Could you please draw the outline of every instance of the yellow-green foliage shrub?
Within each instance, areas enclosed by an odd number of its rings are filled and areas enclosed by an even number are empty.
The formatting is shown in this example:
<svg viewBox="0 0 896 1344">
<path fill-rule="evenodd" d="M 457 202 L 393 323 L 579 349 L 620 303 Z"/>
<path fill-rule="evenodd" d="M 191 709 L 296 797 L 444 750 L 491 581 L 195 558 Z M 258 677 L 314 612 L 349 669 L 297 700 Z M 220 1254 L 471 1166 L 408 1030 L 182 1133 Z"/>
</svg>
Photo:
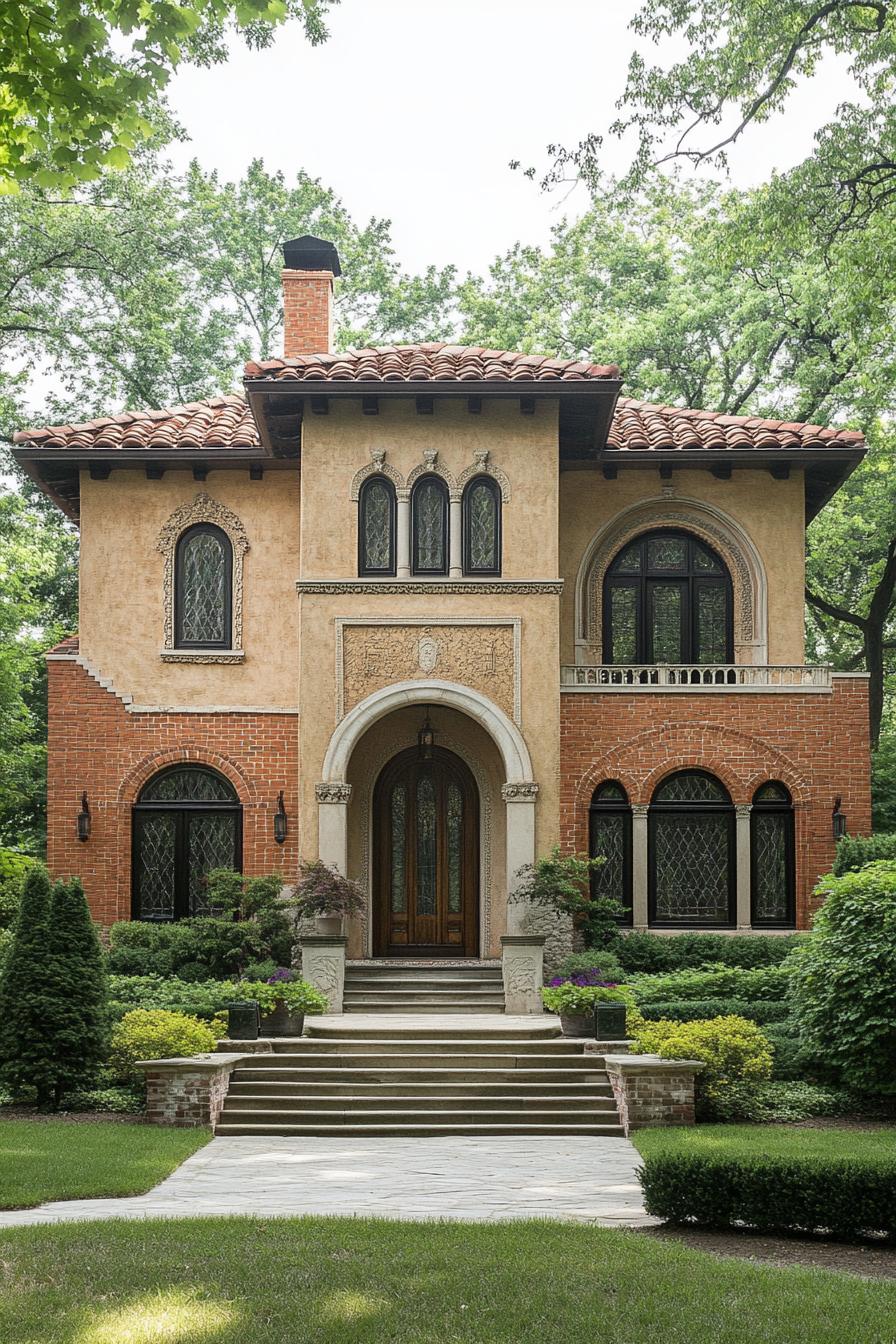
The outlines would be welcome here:
<svg viewBox="0 0 896 1344">
<path fill-rule="evenodd" d="M 216 1044 L 216 1036 L 208 1024 L 194 1017 L 164 1010 L 136 1009 L 126 1014 L 114 1027 L 111 1038 L 110 1065 L 115 1075 L 123 1081 L 130 1081 L 142 1075 L 134 1067 L 137 1061 L 196 1055 L 213 1051 Z"/>
<path fill-rule="evenodd" d="M 635 1050 L 639 1053 L 655 1054 L 665 1058 L 701 1060 L 706 1066 L 696 1077 L 696 1097 L 698 1110 L 705 1115 L 724 1103 L 731 1088 L 762 1083 L 771 1077 L 773 1053 L 767 1038 L 755 1023 L 734 1015 L 719 1018 L 683 1022 L 667 1020 L 647 1021 L 639 1016 L 629 1017 L 628 1028 L 636 1040 Z"/>
</svg>

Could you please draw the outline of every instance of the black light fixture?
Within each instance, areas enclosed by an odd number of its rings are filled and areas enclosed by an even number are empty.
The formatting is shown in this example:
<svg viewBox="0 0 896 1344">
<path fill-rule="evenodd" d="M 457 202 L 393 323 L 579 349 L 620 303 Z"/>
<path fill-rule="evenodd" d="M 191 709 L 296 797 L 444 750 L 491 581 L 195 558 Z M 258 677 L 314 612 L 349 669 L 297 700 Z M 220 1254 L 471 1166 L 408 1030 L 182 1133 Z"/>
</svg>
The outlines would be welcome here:
<svg viewBox="0 0 896 1344">
<path fill-rule="evenodd" d="M 430 721 L 428 711 L 426 717 L 417 735 L 419 757 L 424 760 L 432 760 L 435 733 Z"/>
<path fill-rule="evenodd" d="M 284 804 L 284 793 L 281 789 L 278 794 L 277 803 L 277 808 L 274 815 L 274 839 L 277 844 L 283 844 L 286 840 L 288 828 L 288 822 L 287 815 Z"/>
<path fill-rule="evenodd" d="M 832 813 L 832 831 L 834 840 L 838 841 L 844 837 L 847 833 L 847 819 L 845 814 L 841 810 L 841 796 L 839 795 L 835 798 Z"/>
<path fill-rule="evenodd" d="M 91 820 L 88 799 L 86 791 L 83 791 L 81 801 L 81 809 L 77 815 L 77 831 L 78 841 L 85 842 L 89 839 Z"/>
</svg>

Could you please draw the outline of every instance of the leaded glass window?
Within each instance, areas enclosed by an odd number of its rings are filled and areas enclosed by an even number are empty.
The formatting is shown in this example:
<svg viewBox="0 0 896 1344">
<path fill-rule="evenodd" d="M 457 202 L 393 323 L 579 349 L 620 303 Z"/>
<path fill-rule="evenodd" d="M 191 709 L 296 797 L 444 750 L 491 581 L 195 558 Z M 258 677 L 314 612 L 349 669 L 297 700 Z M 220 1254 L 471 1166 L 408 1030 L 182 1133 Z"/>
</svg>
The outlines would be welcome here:
<svg viewBox="0 0 896 1344">
<path fill-rule="evenodd" d="M 175 626 L 177 647 L 192 648 L 230 648 L 232 643 L 231 619 L 232 597 L 232 548 L 229 538 L 221 529 L 210 524 L 198 524 L 185 532 L 178 541 L 176 556 Z"/>
<path fill-rule="evenodd" d="M 446 837 L 448 868 L 448 910 L 450 914 L 459 914 L 462 908 L 463 816 L 463 799 L 459 786 L 453 780 L 448 783 L 447 796 L 447 833 Z"/>
<path fill-rule="evenodd" d="M 685 532 L 664 531 L 647 534 L 626 545 L 609 567 L 604 584 L 603 621 L 604 660 L 609 663 L 655 664 L 726 663 L 733 659 L 732 592 L 730 577 L 720 557 L 701 541 Z"/>
<path fill-rule="evenodd" d="M 412 517 L 413 549 L 412 567 L 414 574 L 440 575 L 448 572 L 448 539 L 447 534 L 448 512 L 448 496 L 446 483 L 438 476 L 424 476 L 417 481 L 413 489 L 411 505 Z"/>
<path fill-rule="evenodd" d="M 758 926 L 793 927 L 795 922 L 794 819 L 790 795 L 784 784 L 770 782 L 761 786 L 754 795 L 750 818 L 751 846 L 751 923 Z"/>
<path fill-rule="evenodd" d="M 392 790 L 390 805 L 391 845 L 391 909 L 394 914 L 405 914 L 407 905 L 406 883 L 407 790 L 404 784 L 395 784 Z"/>
<path fill-rule="evenodd" d="M 734 809 L 723 785 L 710 775 L 697 771 L 677 773 L 663 781 L 654 793 L 649 816 L 650 923 L 666 926 L 728 926 L 733 922 L 735 891 Z"/>
<path fill-rule="evenodd" d="M 381 475 L 374 475 L 364 482 L 359 497 L 359 572 L 363 575 L 395 575 L 395 531 L 396 499 L 393 484 Z"/>
<path fill-rule="evenodd" d="M 420 775 L 417 782 L 416 807 L 416 836 L 417 842 L 416 865 L 416 914 L 425 916 L 436 915 L 436 806 L 434 781 L 432 775 L 428 773 Z"/>
<path fill-rule="evenodd" d="M 466 487 L 463 499 L 464 572 L 468 574 L 498 575 L 501 571 L 501 528 L 501 502 L 500 487 L 493 477 L 475 477 Z"/>
<path fill-rule="evenodd" d="M 166 770 L 147 783 L 134 809 L 133 848 L 133 918 L 166 922 L 186 916 L 209 913 L 204 878 L 214 867 L 240 868 L 241 861 L 241 807 L 233 787 L 224 777 L 206 767 L 186 766 Z"/>
<path fill-rule="evenodd" d="M 618 901 L 627 912 L 619 918 L 622 923 L 631 923 L 632 894 L 631 875 L 631 812 L 625 791 L 619 783 L 607 781 L 596 789 L 592 798 L 589 817 L 589 853 L 592 858 L 601 857 L 605 861 L 592 872 L 590 886 L 592 899 L 604 897 Z"/>
</svg>

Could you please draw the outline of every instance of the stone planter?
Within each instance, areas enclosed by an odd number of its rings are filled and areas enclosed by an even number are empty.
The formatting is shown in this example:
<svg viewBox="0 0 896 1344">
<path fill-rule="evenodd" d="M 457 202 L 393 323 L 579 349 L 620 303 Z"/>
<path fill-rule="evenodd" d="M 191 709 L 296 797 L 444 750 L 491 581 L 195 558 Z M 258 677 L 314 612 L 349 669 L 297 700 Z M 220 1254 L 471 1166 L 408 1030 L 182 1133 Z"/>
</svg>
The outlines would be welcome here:
<svg viewBox="0 0 896 1344">
<path fill-rule="evenodd" d="M 562 1035 L 571 1037 L 586 1038 L 594 1036 L 594 1015 L 592 1011 L 582 1013 L 563 1012 L 559 1013 Z"/>
<path fill-rule="evenodd" d="M 304 1013 L 290 1013 L 286 1003 L 280 1000 L 271 1012 L 262 1016 L 260 1023 L 260 1036 L 279 1036 L 298 1037 L 302 1035 L 304 1027 Z"/>
<path fill-rule="evenodd" d="M 316 930 L 319 935 L 324 936 L 341 936 L 343 929 L 343 915 L 316 915 L 315 920 Z"/>
</svg>

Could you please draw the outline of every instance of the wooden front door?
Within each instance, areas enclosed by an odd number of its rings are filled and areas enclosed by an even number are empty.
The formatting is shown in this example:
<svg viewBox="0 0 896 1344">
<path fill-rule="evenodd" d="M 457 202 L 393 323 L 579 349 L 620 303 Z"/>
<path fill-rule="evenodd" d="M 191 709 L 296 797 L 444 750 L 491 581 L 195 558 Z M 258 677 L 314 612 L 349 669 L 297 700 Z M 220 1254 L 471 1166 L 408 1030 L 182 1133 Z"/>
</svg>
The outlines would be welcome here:
<svg viewBox="0 0 896 1344">
<path fill-rule="evenodd" d="M 383 771 L 376 786 L 373 809 L 375 894 L 374 956 L 478 956 L 478 793 L 472 775 L 459 757 L 446 750 L 433 747 L 429 759 L 423 759 L 416 747 L 397 755 Z"/>
</svg>

